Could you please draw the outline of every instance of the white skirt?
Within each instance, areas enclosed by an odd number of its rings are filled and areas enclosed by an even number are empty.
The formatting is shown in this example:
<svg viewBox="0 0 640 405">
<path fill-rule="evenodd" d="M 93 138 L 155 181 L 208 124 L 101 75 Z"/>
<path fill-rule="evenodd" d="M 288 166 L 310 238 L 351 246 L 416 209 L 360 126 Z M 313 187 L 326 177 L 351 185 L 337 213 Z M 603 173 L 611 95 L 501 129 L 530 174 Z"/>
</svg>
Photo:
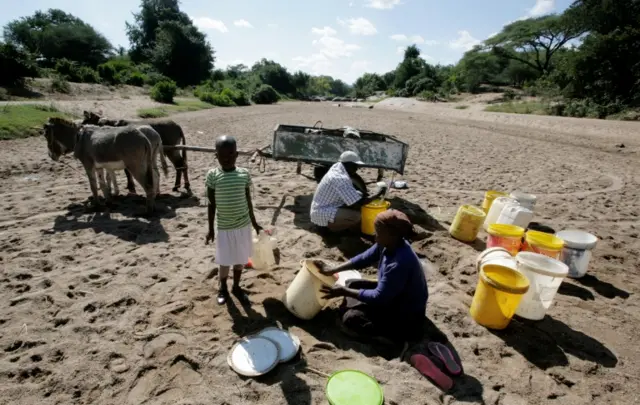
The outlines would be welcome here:
<svg viewBox="0 0 640 405">
<path fill-rule="evenodd" d="M 215 263 L 221 266 L 245 265 L 248 261 L 252 253 L 253 242 L 251 224 L 239 229 L 229 230 L 217 230 L 216 235 L 216 250 Z"/>
</svg>

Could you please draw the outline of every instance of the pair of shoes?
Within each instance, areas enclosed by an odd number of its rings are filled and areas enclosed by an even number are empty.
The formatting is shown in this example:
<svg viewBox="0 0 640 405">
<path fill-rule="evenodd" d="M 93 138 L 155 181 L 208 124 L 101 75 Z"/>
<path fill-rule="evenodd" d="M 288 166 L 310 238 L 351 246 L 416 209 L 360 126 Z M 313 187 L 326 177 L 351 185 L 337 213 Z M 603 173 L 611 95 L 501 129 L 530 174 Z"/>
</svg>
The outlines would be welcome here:
<svg viewBox="0 0 640 405">
<path fill-rule="evenodd" d="M 428 354 L 415 354 L 410 357 L 410 364 L 416 368 L 419 372 L 428 378 L 436 385 L 446 392 L 453 387 L 454 383 L 452 377 L 460 376 L 463 372 L 460 361 L 446 345 L 436 342 L 428 342 Z"/>
<path fill-rule="evenodd" d="M 238 286 L 233 286 L 231 292 L 241 303 L 249 303 L 250 301 L 247 295 L 242 288 Z M 229 298 L 229 291 L 225 288 L 219 290 L 217 297 L 217 303 L 220 305 L 224 305 Z"/>
</svg>

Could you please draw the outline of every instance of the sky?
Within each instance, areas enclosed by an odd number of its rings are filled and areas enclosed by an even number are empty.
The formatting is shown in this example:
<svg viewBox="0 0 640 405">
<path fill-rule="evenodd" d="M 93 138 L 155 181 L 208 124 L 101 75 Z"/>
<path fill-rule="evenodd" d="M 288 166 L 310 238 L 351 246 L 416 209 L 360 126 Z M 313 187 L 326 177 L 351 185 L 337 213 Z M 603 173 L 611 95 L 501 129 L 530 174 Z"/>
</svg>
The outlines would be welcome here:
<svg viewBox="0 0 640 405">
<path fill-rule="evenodd" d="M 571 4 L 571 0 L 284 0 L 181 0 L 181 8 L 207 36 L 215 51 L 215 67 L 220 68 L 241 63 L 249 66 L 263 58 L 271 59 L 285 66 L 291 71 L 302 70 L 312 74 L 327 74 L 351 83 L 365 72 L 384 73 L 394 69 L 401 60 L 404 48 L 413 43 L 418 46 L 424 59 L 431 64 L 452 64 L 457 62 L 467 50 L 501 30 L 504 25 L 519 19 L 561 12 Z M 130 47 L 125 30 L 125 21 L 133 22 L 133 13 L 139 10 L 140 0 L 34 0 L 22 1 L 0 0 L 0 22 L 2 26 L 17 18 L 30 15 L 39 10 L 58 8 L 74 15 L 92 25 L 109 39 L 114 46 Z"/>
</svg>

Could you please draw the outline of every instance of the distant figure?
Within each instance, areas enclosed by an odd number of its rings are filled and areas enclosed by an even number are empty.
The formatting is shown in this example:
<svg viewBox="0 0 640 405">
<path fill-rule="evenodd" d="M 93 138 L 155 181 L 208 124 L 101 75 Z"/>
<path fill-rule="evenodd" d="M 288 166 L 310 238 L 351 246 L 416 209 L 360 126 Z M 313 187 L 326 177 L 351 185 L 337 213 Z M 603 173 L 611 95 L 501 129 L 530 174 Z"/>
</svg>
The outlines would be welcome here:
<svg viewBox="0 0 640 405">
<path fill-rule="evenodd" d="M 351 176 L 355 176 L 359 166 L 364 164 L 356 152 L 346 151 L 339 157 L 339 162 L 334 164 L 324 176 L 318 185 L 314 194 L 310 211 L 310 218 L 312 223 L 335 232 L 358 228 L 361 221 L 360 207 L 380 197 L 386 189 L 381 187 L 375 195 L 368 197 L 354 187 Z"/>
<path fill-rule="evenodd" d="M 423 267 L 408 241 L 413 233 L 412 224 L 406 215 L 399 211 L 391 209 L 381 213 L 374 219 L 376 243 L 370 248 L 347 262 L 332 269 L 320 261 L 315 262 L 323 275 L 332 275 L 349 269 L 363 269 L 373 265 L 378 267 L 377 281 L 365 280 L 348 280 L 345 288 L 337 284 L 333 287 L 321 287 L 326 298 L 345 297 L 341 307 L 341 325 L 347 334 L 361 338 L 397 342 L 401 342 L 419 338 L 422 331 L 428 298 L 428 289 Z"/>
<path fill-rule="evenodd" d="M 218 304 L 224 304 L 229 297 L 227 285 L 227 280 L 230 268 L 233 267 L 233 282 L 232 293 L 241 301 L 248 302 L 248 298 L 240 286 L 240 280 L 244 266 L 248 261 L 252 251 L 252 242 L 251 225 L 258 234 L 263 228 L 258 225 L 254 214 L 250 191 L 251 180 L 249 170 L 235 166 L 238 154 L 236 140 L 229 136 L 221 136 L 216 140 L 215 147 L 220 168 L 210 169 L 206 177 L 207 198 L 209 202 L 208 211 L 208 222 L 209 230 L 206 240 L 206 244 L 215 240 L 216 244 L 215 262 L 219 265 L 219 287 L 217 299 Z M 214 216 L 217 220 L 217 239 L 214 227 Z"/>
</svg>

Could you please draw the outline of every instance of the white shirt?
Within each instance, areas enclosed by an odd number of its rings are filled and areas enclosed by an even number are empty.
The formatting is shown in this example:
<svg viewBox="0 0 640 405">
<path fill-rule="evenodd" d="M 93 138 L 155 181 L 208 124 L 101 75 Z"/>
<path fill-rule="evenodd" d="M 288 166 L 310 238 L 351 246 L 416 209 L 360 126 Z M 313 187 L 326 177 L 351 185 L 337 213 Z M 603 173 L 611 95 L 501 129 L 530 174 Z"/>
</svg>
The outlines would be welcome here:
<svg viewBox="0 0 640 405">
<path fill-rule="evenodd" d="M 329 223 L 334 221 L 339 207 L 349 206 L 357 202 L 362 198 L 362 194 L 353 186 L 352 181 L 342 163 L 338 162 L 333 165 L 321 180 L 315 192 L 311 205 L 310 216 L 311 222 L 317 225 L 326 227 Z"/>
</svg>

